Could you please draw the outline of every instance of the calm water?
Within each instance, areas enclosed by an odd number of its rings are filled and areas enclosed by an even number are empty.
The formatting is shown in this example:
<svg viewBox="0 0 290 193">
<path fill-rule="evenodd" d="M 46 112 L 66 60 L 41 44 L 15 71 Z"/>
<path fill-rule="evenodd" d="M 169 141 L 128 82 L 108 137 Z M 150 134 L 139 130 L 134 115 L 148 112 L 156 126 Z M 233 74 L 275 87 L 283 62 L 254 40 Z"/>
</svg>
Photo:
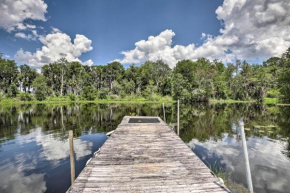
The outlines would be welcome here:
<svg viewBox="0 0 290 193">
<path fill-rule="evenodd" d="M 21 192 L 35 193 L 42 192 L 64 192 L 70 187 L 70 175 L 68 130 L 74 130 L 75 137 L 76 175 L 80 173 L 86 162 L 92 155 L 107 139 L 105 133 L 115 129 L 125 115 L 136 115 L 159 116 L 163 118 L 162 104 L 82 104 L 78 105 L 65 105 L 61 106 L 45 105 L 32 105 L 0 106 L 0 193 Z M 249 156 L 254 188 L 255 192 L 290 192 L 290 107 L 265 106 L 250 104 L 232 104 L 230 105 L 217 105 L 181 106 L 180 125 L 180 136 L 203 161 L 209 166 L 221 172 L 225 171 L 228 182 L 235 191 L 242 192 L 247 186 L 243 150 L 237 121 L 244 116 Z M 166 115 L 167 123 L 174 125 L 176 121 L 176 108 L 174 104 L 166 104 Z"/>
</svg>

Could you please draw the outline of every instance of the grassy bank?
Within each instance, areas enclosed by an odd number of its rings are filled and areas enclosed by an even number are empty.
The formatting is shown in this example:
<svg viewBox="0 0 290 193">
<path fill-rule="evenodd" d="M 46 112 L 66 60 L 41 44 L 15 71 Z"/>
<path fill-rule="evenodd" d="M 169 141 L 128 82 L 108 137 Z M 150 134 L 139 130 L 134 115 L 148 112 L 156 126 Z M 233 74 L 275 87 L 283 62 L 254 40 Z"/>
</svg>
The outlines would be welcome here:
<svg viewBox="0 0 290 193">
<path fill-rule="evenodd" d="M 49 98 L 45 100 L 41 101 L 36 100 L 26 101 L 21 101 L 20 99 L 16 98 L 10 99 L 12 98 L 2 99 L 0 102 L 0 104 L 24 104 L 45 104 L 68 103 L 164 103 L 172 103 L 176 101 L 172 100 L 163 99 L 159 100 L 155 100 L 137 99 L 131 99 L 117 100 L 107 99 L 87 100 L 77 100 L 73 101 L 68 98 L 64 97 L 52 97 L 54 98 Z"/>
<path fill-rule="evenodd" d="M 257 101 L 253 100 L 246 101 L 234 100 L 230 99 L 224 100 L 211 99 L 210 102 L 210 103 L 214 104 L 219 103 L 223 104 L 224 103 L 228 104 L 235 103 L 257 103 Z M 264 98 L 263 104 L 268 105 L 272 104 L 273 105 L 282 105 L 280 106 L 284 105 L 286 106 L 290 105 L 290 104 L 281 103 L 278 98 Z"/>
<path fill-rule="evenodd" d="M 225 103 L 229 104 L 234 103 L 255 103 L 256 101 L 255 100 L 249 101 L 234 100 L 230 99 L 222 100 L 212 99 L 211 98 L 210 103 L 216 104 L 217 103 Z"/>
<path fill-rule="evenodd" d="M 162 98 L 158 100 L 149 100 L 144 98 L 128 99 L 129 98 L 123 99 L 107 99 L 87 100 L 78 100 L 72 101 L 70 98 L 66 97 L 50 97 L 45 100 L 41 101 L 36 100 L 26 101 L 21 101 L 20 98 L 3 98 L 0 100 L 0 104 L 2 105 L 6 104 L 10 105 L 13 104 L 58 104 L 65 103 L 63 104 L 70 103 L 164 103 L 175 103 L 176 101 L 170 98 Z M 212 104 L 224 104 L 245 103 L 255 103 L 258 102 L 253 100 L 251 101 L 243 101 L 227 99 L 228 100 L 221 100 L 211 99 L 210 102 Z M 285 104 L 279 103 L 279 102 L 278 98 L 265 98 L 263 104 L 287 105 L 290 105 L 290 104 Z"/>
</svg>

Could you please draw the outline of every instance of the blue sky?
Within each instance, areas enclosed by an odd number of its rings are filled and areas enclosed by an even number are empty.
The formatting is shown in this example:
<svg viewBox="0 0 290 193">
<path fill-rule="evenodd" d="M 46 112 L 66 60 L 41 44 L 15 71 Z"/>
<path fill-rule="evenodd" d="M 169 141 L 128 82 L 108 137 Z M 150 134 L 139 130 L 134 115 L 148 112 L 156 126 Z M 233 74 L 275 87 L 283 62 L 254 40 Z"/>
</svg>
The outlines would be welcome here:
<svg viewBox="0 0 290 193">
<path fill-rule="evenodd" d="M 226 62 L 239 58 L 254 61 L 259 61 L 268 57 L 281 54 L 289 44 L 286 35 L 282 36 L 283 42 L 273 39 L 274 43 L 280 42 L 280 50 L 273 51 L 272 47 L 267 47 L 266 40 L 273 37 L 274 32 L 265 36 L 265 31 L 269 25 L 279 27 L 283 24 L 282 21 L 267 24 L 268 20 L 258 20 L 263 16 L 252 17 L 252 22 L 243 15 L 258 12 L 248 7 L 255 2 L 257 6 L 260 1 L 256 0 L 242 4 L 237 0 L 226 0 L 228 5 L 232 2 L 233 6 L 223 5 L 224 0 L 127 0 L 123 1 L 117 0 L 73 0 L 51 1 L 46 0 L 37 7 L 30 6 L 30 11 L 39 13 L 41 9 L 45 18 L 28 16 L 23 16 L 18 23 L 27 24 L 36 26 L 35 28 L 22 30 L 15 27 L 11 30 L 16 24 L 12 22 L 8 25 L 0 21 L 0 51 L 11 58 L 15 58 L 19 63 L 29 63 L 33 66 L 38 67 L 42 65 L 32 55 L 44 45 L 43 40 L 48 34 L 59 33 L 68 35 L 73 43 L 76 34 L 84 35 L 81 39 L 87 42 L 91 40 L 90 49 L 87 44 L 80 54 L 73 54 L 70 59 L 77 59 L 82 62 L 92 60 L 94 65 L 104 64 L 116 59 L 124 64 L 133 63 L 140 63 L 145 60 L 164 59 L 174 66 L 176 62 L 182 59 L 195 59 L 199 57 L 217 58 Z M 257 44 L 249 48 L 248 52 L 242 50 L 247 46 L 242 43 L 246 37 Z M 264 8 L 260 10 L 261 14 L 270 14 L 279 17 L 275 12 L 271 11 L 268 3 Z M 152 48 L 148 36 L 154 36 L 153 42 L 157 43 L 157 48 Z M 236 29 L 231 29 L 227 32 L 220 32 L 221 29 L 229 28 L 233 23 Z M 245 31 L 242 25 L 255 27 L 252 31 Z M 16 35 L 18 32 L 26 35 L 31 34 L 30 38 Z M 139 47 L 134 44 L 142 40 L 146 40 Z M 261 26 L 256 26 L 255 22 L 261 24 L 265 29 L 260 30 Z M 282 8 L 289 5 L 282 5 L 285 1 L 280 0 Z M 58 57 L 50 57 L 47 61 L 51 61 Z M 14 56 L 20 49 L 24 52 Z M 163 45 L 159 45 L 163 40 L 168 41 Z M 36 31 L 36 36 L 32 36 L 32 30 Z M 284 17 L 288 18 L 289 14 L 285 12 Z M 287 33 L 290 27 L 284 27 Z M 15 14 L 19 14 L 14 10 L 10 10 Z M 56 27 L 59 31 L 51 31 Z M 234 8 L 243 6 L 240 10 Z M 252 33 L 253 37 L 247 36 Z M 264 39 L 260 38 L 264 35 Z"/>
</svg>

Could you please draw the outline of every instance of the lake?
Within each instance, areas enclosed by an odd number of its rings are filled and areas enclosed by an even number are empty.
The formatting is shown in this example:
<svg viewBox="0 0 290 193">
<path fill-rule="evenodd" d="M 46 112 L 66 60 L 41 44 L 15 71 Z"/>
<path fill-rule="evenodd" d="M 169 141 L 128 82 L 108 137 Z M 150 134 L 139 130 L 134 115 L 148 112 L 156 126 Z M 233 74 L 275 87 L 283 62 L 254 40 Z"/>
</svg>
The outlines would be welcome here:
<svg viewBox="0 0 290 193">
<path fill-rule="evenodd" d="M 107 138 L 106 133 L 115 129 L 125 115 L 159 116 L 163 119 L 162 104 L 115 104 L 111 103 L 105 104 L 88 103 L 87 104 L 51 105 L 40 104 L 8 106 L 4 105 L 0 106 L 0 193 L 25 192 L 31 193 L 36 192 L 66 192 L 70 185 L 70 171 L 69 152 L 68 131 L 73 130 L 75 135 L 74 142 L 76 162 L 76 176 L 80 173 L 89 158 L 100 148 Z M 244 118 L 248 151 L 254 189 L 255 192 L 290 192 L 290 106 L 270 106 L 251 104 L 225 104 L 203 105 L 180 105 L 180 137 L 205 164 L 224 177 L 233 192 L 245 192 L 247 187 L 246 170 L 240 131 L 237 125 L 239 119 Z M 177 111 L 176 104 L 165 104 L 166 122 L 174 127 L 176 123 Z"/>
</svg>

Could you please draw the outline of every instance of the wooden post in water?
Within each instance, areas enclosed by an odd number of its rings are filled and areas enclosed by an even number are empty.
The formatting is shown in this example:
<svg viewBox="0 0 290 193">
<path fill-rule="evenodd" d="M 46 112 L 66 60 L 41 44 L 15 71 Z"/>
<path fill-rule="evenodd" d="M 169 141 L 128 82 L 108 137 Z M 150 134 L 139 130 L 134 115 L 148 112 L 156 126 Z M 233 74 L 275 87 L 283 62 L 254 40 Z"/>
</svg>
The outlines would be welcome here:
<svg viewBox="0 0 290 193">
<path fill-rule="evenodd" d="M 244 128 L 244 124 L 243 119 L 240 119 L 239 122 L 239 126 L 241 134 L 243 150 L 244 150 L 244 154 L 246 167 L 246 172 L 248 188 L 250 193 L 254 193 L 253 188 L 251 174 L 249 161 L 247 147 L 246 141 Z"/>
<path fill-rule="evenodd" d="M 178 98 L 177 109 L 177 135 L 179 135 L 179 100 Z"/>
<path fill-rule="evenodd" d="M 75 168 L 74 153 L 73 138 L 73 132 L 71 129 L 69 132 L 69 137 L 70 153 L 70 160 L 71 176 L 71 184 L 73 184 L 75 180 Z"/>
<path fill-rule="evenodd" d="M 164 122 L 166 122 L 165 112 L 165 108 L 164 103 L 163 101 L 163 112 L 164 118 Z"/>
</svg>

